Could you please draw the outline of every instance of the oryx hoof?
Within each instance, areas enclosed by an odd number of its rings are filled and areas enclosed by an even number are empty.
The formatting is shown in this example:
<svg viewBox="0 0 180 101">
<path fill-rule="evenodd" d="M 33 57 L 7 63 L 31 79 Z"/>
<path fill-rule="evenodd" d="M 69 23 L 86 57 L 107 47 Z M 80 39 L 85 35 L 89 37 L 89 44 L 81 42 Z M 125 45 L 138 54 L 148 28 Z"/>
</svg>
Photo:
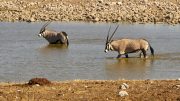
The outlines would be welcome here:
<svg viewBox="0 0 180 101">
<path fill-rule="evenodd" d="M 119 55 L 115 58 L 120 58 L 122 56 L 120 55 Z"/>
</svg>

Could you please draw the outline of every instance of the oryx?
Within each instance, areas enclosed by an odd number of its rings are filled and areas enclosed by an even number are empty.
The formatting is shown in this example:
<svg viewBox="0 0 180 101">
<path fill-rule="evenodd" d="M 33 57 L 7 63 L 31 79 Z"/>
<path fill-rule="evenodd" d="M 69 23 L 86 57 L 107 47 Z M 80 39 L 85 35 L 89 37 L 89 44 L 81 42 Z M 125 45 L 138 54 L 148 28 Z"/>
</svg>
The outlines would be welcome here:
<svg viewBox="0 0 180 101">
<path fill-rule="evenodd" d="M 54 31 L 50 30 L 47 30 L 46 27 L 52 22 L 50 21 L 46 23 L 45 23 L 40 30 L 39 34 L 38 35 L 39 37 L 42 36 L 51 44 L 65 44 L 69 45 L 68 37 L 67 33 L 63 31 L 59 32 Z"/>
<path fill-rule="evenodd" d="M 112 51 L 117 51 L 118 53 L 117 59 L 118 58 L 122 57 L 121 56 L 121 55 L 125 55 L 126 57 L 127 58 L 128 58 L 128 54 L 130 53 L 134 53 L 140 51 L 141 51 L 140 56 L 141 58 L 141 53 L 143 53 L 144 58 L 147 58 L 147 54 L 146 53 L 149 47 L 150 47 L 151 54 L 154 56 L 154 50 L 151 46 L 149 42 L 145 39 L 136 39 L 124 38 L 116 40 L 112 40 L 112 38 L 119 26 L 120 25 L 118 25 L 110 37 L 109 39 L 109 35 L 111 27 L 112 26 L 110 26 L 107 37 L 105 46 L 105 50 L 104 50 L 106 53 L 111 50 Z"/>
</svg>

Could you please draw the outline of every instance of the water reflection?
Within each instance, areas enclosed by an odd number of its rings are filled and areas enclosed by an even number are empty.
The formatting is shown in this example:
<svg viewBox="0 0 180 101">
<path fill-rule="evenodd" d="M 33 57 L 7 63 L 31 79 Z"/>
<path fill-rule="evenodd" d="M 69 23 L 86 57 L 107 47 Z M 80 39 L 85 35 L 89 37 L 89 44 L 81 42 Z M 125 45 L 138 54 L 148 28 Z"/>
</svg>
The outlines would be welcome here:
<svg viewBox="0 0 180 101">
<path fill-rule="evenodd" d="M 63 58 L 65 54 L 66 56 L 66 54 L 68 50 L 68 49 L 67 45 L 57 44 L 50 44 L 40 47 L 39 51 L 42 57 L 40 58 L 44 58 L 44 56 L 47 58 L 52 58 L 50 59 L 55 58 L 60 59 L 61 55 Z"/>
<path fill-rule="evenodd" d="M 106 67 L 109 68 L 115 68 L 113 69 L 117 68 L 115 69 L 130 68 L 143 68 L 150 67 L 153 63 L 154 59 L 152 58 L 145 59 L 139 58 L 123 58 L 119 59 L 116 59 L 116 61 L 107 61 Z"/>
<path fill-rule="evenodd" d="M 50 54 L 55 53 L 59 53 L 64 52 L 68 50 L 68 46 L 63 44 L 50 44 L 40 47 L 40 52 L 44 54 L 47 54 L 52 53 Z"/>
<path fill-rule="evenodd" d="M 180 60 L 180 53 L 178 52 L 174 53 L 166 53 L 156 54 L 155 59 L 164 60 Z"/>
<path fill-rule="evenodd" d="M 110 59 L 106 61 L 106 71 L 107 75 L 111 77 L 112 78 L 120 79 L 123 78 L 127 79 L 131 79 L 133 75 L 134 80 L 136 78 L 142 78 L 143 80 L 143 75 L 145 75 L 147 71 L 151 66 L 152 68 L 153 62 L 154 64 L 154 59 L 152 58 L 145 59 L 143 58 L 123 58 L 119 59 L 115 59 L 117 60 L 111 59 L 110 61 Z M 124 72 L 125 71 L 127 72 Z"/>
</svg>

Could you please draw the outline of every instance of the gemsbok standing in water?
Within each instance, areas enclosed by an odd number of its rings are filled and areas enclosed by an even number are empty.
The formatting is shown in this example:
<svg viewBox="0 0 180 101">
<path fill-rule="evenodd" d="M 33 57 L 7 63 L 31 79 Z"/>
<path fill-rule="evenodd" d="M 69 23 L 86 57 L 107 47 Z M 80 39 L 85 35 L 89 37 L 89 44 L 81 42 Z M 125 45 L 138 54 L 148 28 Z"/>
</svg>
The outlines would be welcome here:
<svg viewBox="0 0 180 101">
<path fill-rule="evenodd" d="M 151 54 L 154 56 L 154 49 L 153 49 L 148 41 L 144 39 L 136 39 L 124 38 L 116 40 L 112 40 L 113 35 L 114 35 L 117 30 L 119 26 L 120 25 L 118 25 L 110 37 L 109 39 L 109 35 L 111 27 L 112 26 L 110 26 L 107 37 L 105 47 L 105 52 L 107 53 L 109 51 L 117 51 L 118 53 L 117 59 L 118 58 L 122 57 L 121 56 L 121 55 L 125 55 L 126 57 L 127 58 L 128 58 L 128 54 L 131 53 L 135 53 L 141 51 L 140 56 L 141 58 L 141 53 L 143 53 L 144 58 L 147 58 L 147 53 L 146 53 L 149 47 L 150 47 Z"/>
<path fill-rule="evenodd" d="M 45 23 L 40 30 L 39 34 L 38 35 L 40 38 L 42 36 L 43 37 L 51 44 L 66 44 L 68 47 L 69 43 L 68 36 L 66 32 L 62 31 L 63 32 L 58 32 L 50 30 L 47 30 L 46 27 L 52 22 L 50 21 L 46 23 Z"/>
</svg>

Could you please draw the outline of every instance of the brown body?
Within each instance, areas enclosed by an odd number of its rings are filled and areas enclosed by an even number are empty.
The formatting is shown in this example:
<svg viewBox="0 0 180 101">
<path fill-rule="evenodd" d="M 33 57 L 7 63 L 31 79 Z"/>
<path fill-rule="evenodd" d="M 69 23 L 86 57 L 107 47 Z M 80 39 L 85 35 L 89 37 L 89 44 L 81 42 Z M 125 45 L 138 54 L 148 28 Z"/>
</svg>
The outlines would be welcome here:
<svg viewBox="0 0 180 101">
<path fill-rule="evenodd" d="M 111 40 L 114 34 L 118 27 L 118 25 L 114 32 L 109 39 L 109 32 L 108 34 L 105 47 L 105 52 L 107 52 L 111 50 L 112 51 L 117 51 L 118 53 L 117 59 L 118 58 L 122 57 L 121 56 L 121 55 L 125 55 L 128 59 L 128 54 L 130 53 L 134 53 L 140 51 L 141 51 L 142 54 L 143 52 L 144 58 L 147 58 L 146 51 L 147 53 L 148 48 L 150 48 L 151 54 L 154 55 L 154 50 L 151 46 L 147 40 L 143 39 L 133 39 L 125 38 L 117 40 Z M 141 57 L 141 54 L 140 55 Z"/>
<path fill-rule="evenodd" d="M 51 44 L 67 44 L 68 45 L 69 44 L 68 39 L 68 37 L 66 33 L 64 32 L 58 32 L 60 33 L 53 31 L 45 30 L 42 36 Z"/>
<path fill-rule="evenodd" d="M 50 30 L 47 30 L 46 27 L 50 22 L 49 22 L 45 24 L 41 29 L 38 36 L 42 36 L 51 44 L 65 44 L 69 45 L 68 37 L 67 33 L 62 31 L 63 32 L 58 32 Z"/>
</svg>

